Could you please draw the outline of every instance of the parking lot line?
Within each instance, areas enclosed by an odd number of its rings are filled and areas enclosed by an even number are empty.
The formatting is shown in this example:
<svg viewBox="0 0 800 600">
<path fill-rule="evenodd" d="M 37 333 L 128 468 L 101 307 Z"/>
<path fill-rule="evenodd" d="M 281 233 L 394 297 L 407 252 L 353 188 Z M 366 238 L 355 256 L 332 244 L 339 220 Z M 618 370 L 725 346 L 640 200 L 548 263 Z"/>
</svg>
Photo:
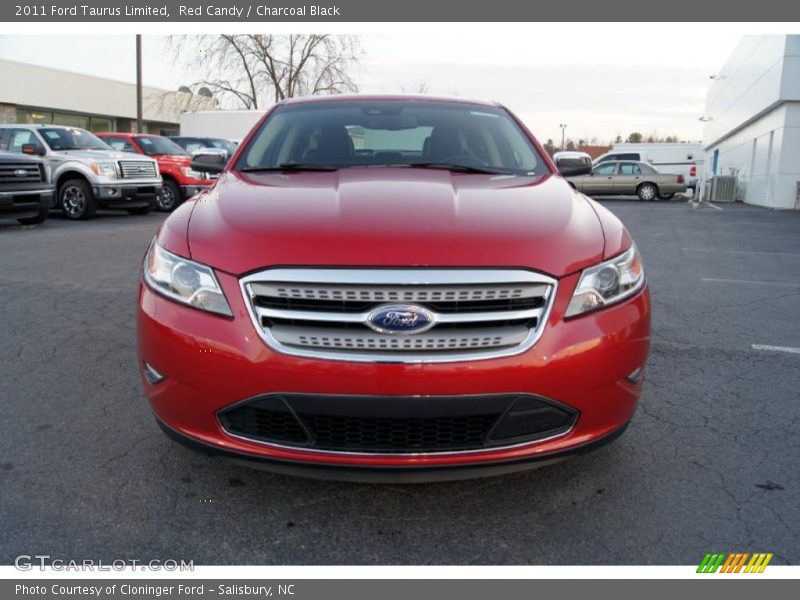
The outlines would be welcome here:
<svg viewBox="0 0 800 600">
<path fill-rule="evenodd" d="M 796 347 L 788 347 L 768 345 L 756 344 L 752 344 L 752 348 L 755 350 L 765 351 L 780 352 L 796 354 L 800 354 L 800 348 Z"/>
<path fill-rule="evenodd" d="M 745 284 L 758 285 L 792 287 L 800 287 L 800 282 L 795 283 L 789 282 L 776 282 L 753 280 L 732 279 L 716 278 L 702 278 L 702 281 L 707 282 L 724 283 Z"/>
</svg>

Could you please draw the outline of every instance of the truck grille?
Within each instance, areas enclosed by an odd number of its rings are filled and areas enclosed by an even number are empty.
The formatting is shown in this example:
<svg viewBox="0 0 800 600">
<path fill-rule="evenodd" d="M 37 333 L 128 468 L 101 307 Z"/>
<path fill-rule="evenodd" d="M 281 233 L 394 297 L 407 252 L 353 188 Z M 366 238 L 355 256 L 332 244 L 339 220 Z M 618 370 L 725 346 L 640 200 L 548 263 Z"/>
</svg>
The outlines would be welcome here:
<svg viewBox="0 0 800 600">
<path fill-rule="evenodd" d="M 155 163 L 148 161 L 124 160 L 119 162 L 122 178 L 139 179 L 151 179 L 157 177 L 157 171 Z"/>
<path fill-rule="evenodd" d="M 0 163 L 0 184 L 31 183 L 35 183 L 42 182 L 44 178 L 41 165 L 37 163 L 27 162 L 16 162 L 12 163 Z"/>
<path fill-rule="evenodd" d="M 530 271 L 477 269 L 271 269 L 245 277 L 241 283 L 255 325 L 263 340 L 271 347 L 283 353 L 314 358 L 371 362 L 442 362 L 493 358 L 522 352 L 533 345 L 543 329 L 556 286 L 554 279 Z M 387 331 L 371 324 L 371 315 L 383 308 L 397 306 L 418 309 L 428 315 L 431 325 L 421 331 Z"/>
<path fill-rule="evenodd" d="M 313 450 L 368 453 L 428 453 L 479 450 L 537 441 L 565 433 L 571 429 L 577 417 L 576 410 L 544 398 L 523 394 L 444 396 L 370 396 L 275 394 L 252 399 L 224 409 L 217 414 L 223 429 L 233 435 L 261 442 Z"/>
</svg>

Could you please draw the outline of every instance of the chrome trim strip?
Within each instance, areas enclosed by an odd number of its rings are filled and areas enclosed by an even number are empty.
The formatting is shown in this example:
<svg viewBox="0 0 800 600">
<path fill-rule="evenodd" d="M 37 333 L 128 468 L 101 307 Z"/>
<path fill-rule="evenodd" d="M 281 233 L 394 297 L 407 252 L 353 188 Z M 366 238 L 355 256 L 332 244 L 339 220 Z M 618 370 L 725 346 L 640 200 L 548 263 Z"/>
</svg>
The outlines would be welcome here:
<svg viewBox="0 0 800 600">
<path fill-rule="evenodd" d="M 0 196 L 16 196 L 40 194 L 49 193 L 53 193 L 54 190 L 52 188 L 48 189 L 42 189 L 26 190 L 12 191 L 10 192 L 0 191 Z"/>
<path fill-rule="evenodd" d="M 360 353 L 389 352 L 393 354 L 433 352 L 440 353 L 446 351 L 467 353 L 517 346 L 526 340 L 530 330 L 524 325 L 494 327 L 468 328 L 461 329 L 455 334 L 447 329 L 440 331 L 429 331 L 416 335 L 392 336 L 366 329 L 357 331 L 341 330 L 329 332 L 309 326 L 275 325 L 270 328 L 270 333 L 280 344 L 293 348 L 334 352 L 347 351 Z"/>
<path fill-rule="evenodd" d="M 526 352 L 535 344 L 544 332 L 557 293 L 558 281 L 551 277 L 532 271 L 516 269 L 468 268 L 460 269 L 422 268 L 365 268 L 357 269 L 323 268 L 267 269 L 249 274 L 239 280 L 241 292 L 255 330 L 268 347 L 283 354 L 311 359 L 369 363 L 443 363 L 485 360 L 514 356 Z M 425 355 L 394 352 L 388 353 L 323 351 L 283 345 L 266 329 L 261 325 L 260 318 L 252 301 L 254 296 L 250 283 L 291 282 L 314 284 L 365 285 L 482 285 L 523 283 L 528 284 L 544 284 L 549 287 L 545 295 L 545 306 L 537 328 L 531 329 L 526 339 L 519 345 L 483 351 L 444 352 Z"/>
<path fill-rule="evenodd" d="M 422 267 L 416 268 L 374 268 L 366 267 L 357 269 L 345 268 L 284 268 L 266 269 L 246 276 L 241 280 L 246 283 L 260 281 L 317 284 L 366 285 L 399 285 L 403 286 L 426 285 L 479 285 L 529 283 L 553 284 L 554 280 L 548 276 L 531 271 L 512 269 L 466 268 L 443 269 Z"/>
<path fill-rule="evenodd" d="M 366 456 L 378 458 L 415 458 L 432 456 L 437 457 L 465 455 L 472 455 L 482 453 L 490 453 L 515 449 L 527 446 L 533 446 L 566 436 L 574 430 L 575 422 L 567 431 L 544 438 L 505 446 L 495 446 L 478 449 L 455 451 L 408 453 L 376 453 L 345 451 L 316 450 L 300 446 L 292 446 L 263 441 L 233 433 L 224 428 L 220 422 L 220 428 L 227 436 L 248 442 L 283 450 L 289 450 L 295 452 L 307 453 L 311 456 L 328 456 L 333 457 L 342 455 L 357 456 Z"/>
<path fill-rule="evenodd" d="M 359 313 L 342 313 L 305 310 L 301 311 L 295 310 L 265 308 L 261 307 L 254 307 L 255 312 L 261 317 L 310 321 L 316 321 L 358 323 L 366 324 L 368 317 L 372 310 Z M 535 308 L 524 310 L 501 312 L 449 313 L 437 313 L 436 311 L 428 310 L 433 316 L 433 324 L 444 323 L 465 323 L 529 319 L 541 316 L 544 308 Z"/>
</svg>

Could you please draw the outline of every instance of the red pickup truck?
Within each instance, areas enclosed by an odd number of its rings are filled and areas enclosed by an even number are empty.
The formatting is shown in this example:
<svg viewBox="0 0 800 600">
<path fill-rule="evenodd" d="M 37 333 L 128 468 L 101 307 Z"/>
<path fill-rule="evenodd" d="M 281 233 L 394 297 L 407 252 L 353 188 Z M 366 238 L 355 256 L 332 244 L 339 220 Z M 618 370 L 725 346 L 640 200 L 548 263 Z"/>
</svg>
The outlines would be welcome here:
<svg viewBox="0 0 800 600">
<path fill-rule="evenodd" d="M 191 168 L 191 156 L 179 146 L 167 138 L 156 135 L 113 132 L 96 134 L 101 139 L 115 150 L 143 154 L 156 160 L 163 180 L 162 192 L 156 199 L 156 209 L 167 212 L 172 211 L 186 199 L 205 189 L 214 183 L 206 173 L 196 171 Z"/>
</svg>

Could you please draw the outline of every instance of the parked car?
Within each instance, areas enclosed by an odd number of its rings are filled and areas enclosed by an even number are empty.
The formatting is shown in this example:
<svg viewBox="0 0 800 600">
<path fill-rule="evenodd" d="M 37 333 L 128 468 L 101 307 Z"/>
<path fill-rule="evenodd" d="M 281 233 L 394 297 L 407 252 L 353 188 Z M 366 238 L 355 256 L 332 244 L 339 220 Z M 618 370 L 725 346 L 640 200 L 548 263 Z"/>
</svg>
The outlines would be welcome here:
<svg viewBox="0 0 800 600">
<path fill-rule="evenodd" d="M 703 144 L 699 143 L 625 143 L 613 145 L 610 151 L 600 156 L 594 161 L 595 165 L 610 161 L 626 161 L 645 162 L 660 172 L 671 173 L 683 175 L 686 182 L 687 188 L 694 190 L 698 188 L 703 175 L 704 155 Z"/>
<path fill-rule="evenodd" d="M 516 471 L 594 448 L 620 435 L 635 411 L 649 348 L 650 300 L 641 257 L 624 225 L 608 210 L 573 189 L 562 176 L 586 173 L 590 165 L 554 164 L 520 120 L 501 105 L 422 96 L 336 96 L 286 100 L 271 108 L 232 163 L 217 166 L 221 174 L 215 186 L 169 215 L 148 249 L 138 292 L 138 358 L 145 392 L 163 430 L 184 443 L 271 470 L 321 477 L 405 481 L 463 478 Z"/>
<path fill-rule="evenodd" d="M 157 161 L 163 184 L 162 191 L 156 199 L 156 206 L 158 210 L 170 212 L 186 199 L 205 189 L 213 183 L 205 173 L 196 171 L 191 168 L 191 156 L 183 149 L 168 138 L 156 135 L 109 132 L 96 135 L 115 150 L 147 155 Z"/>
<path fill-rule="evenodd" d="M 56 205 L 69 219 L 91 219 L 99 207 L 124 209 L 131 214 L 145 214 L 152 210 L 157 195 L 161 193 L 162 181 L 155 161 L 137 154 L 114 151 L 96 136 L 80 128 L 51 125 L 16 124 L 12 125 L 0 125 L 0 150 L 16 153 L 26 153 L 42 156 L 49 165 L 56 190 Z"/>
<path fill-rule="evenodd" d="M 235 152 L 237 147 L 236 143 L 230 140 L 219 138 L 184 136 L 171 136 L 170 139 L 180 146 L 190 154 L 195 154 L 198 150 L 207 149 L 216 149 L 224 151 L 226 158 L 230 158 Z"/>
<path fill-rule="evenodd" d="M 683 175 L 660 173 L 647 163 L 624 161 L 608 161 L 595 165 L 590 174 L 568 178 L 579 191 L 594 196 L 603 195 L 637 195 L 642 201 L 651 201 L 657 198 L 670 199 L 677 193 L 683 193 L 687 189 Z"/>
<path fill-rule="evenodd" d="M 23 225 L 39 224 L 45 221 L 48 215 L 53 196 L 53 186 L 50 180 L 49 168 L 44 161 L 36 157 L 0 152 L 0 218 L 13 218 Z"/>
</svg>

